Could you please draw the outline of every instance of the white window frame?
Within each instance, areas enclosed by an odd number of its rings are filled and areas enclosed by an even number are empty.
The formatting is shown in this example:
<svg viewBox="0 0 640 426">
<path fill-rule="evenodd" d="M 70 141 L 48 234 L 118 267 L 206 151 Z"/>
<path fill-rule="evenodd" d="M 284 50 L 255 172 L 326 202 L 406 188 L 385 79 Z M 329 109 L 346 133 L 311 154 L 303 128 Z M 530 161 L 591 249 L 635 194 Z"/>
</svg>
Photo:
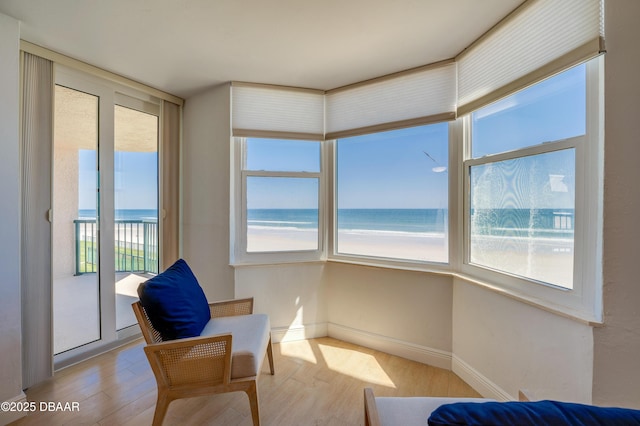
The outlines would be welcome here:
<svg viewBox="0 0 640 426">
<path fill-rule="evenodd" d="M 452 206 L 457 196 L 453 182 L 455 182 L 457 166 L 452 150 L 457 136 L 451 125 L 454 121 L 448 125 L 448 145 L 449 153 L 447 165 L 448 175 L 448 231 L 447 235 L 448 255 L 448 262 L 442 262 L 380 257 L 363 254 L 346 254 L 337 252 L 338 231 L 337 224 L 337 180 L 336 175 L 337 153 L 337 146 L 338 140 L 327 141 L 328 162 L 330 169 L 328 173 L 329 182 L 328 187 L 332 189 L 327 208 L 329 212 L 329 223 L 328 260 L 336 262 L 404 270 L 409 270 L 441 274 L 449 274 L 453 271 L 452 266 L 457 255 L 453 235 L 456 235 L 457 212 Z M 438 123 L 429 123 L 425 125 L 432 125 Z M 380 130 L 384 132 L 388 130 Z"/>
<path fill-rule="evenodd" d="M 471 120 L 469 115 L 460 118 L 462 125 L 457 127 L 463 132 L 463 148 L 460 192 L 463 196 L 462 222 L 463 228 L 458 241 L 458 277 L 555 312 L 591 323 L 602 323 L 602 228 L 603 162 L 603 58 L 596 58 L 586 63 L 586 135 L 473 159 L 471 155 Z M 576 167 L 573 289 L 567 289 L 469 263 L 470 243 L 470 171 L 473 166 L 560 150 L 575 147 Z"/>
<path fill-rule="evenodd" d="M 231 229 L 235 229 L 235 235 L 231 242 L 231 266 L 266 264 L 274 264 L 321 261 L 326 260 L 325 250 L 326 244 L 326 212 L 325 201 L 326 175 L 324 171 L 326 163 L 324 141 L 314 141 L 320 144 L 320 168 L 318 172 L 304 172 L 249 170 L 245 170 L 246 160 L 246 137 L 232 137 L 232 166 L 235 171 L 232 186 L 235 200 L 232 204 L 231 222 Z M 318 247 L 314 250 L 296 250 L 265 252 L 247 252 L 247 187 L 246 183 L 248 177 L 299 178 L 307 178 L 318 179 Z"/>
</svg>

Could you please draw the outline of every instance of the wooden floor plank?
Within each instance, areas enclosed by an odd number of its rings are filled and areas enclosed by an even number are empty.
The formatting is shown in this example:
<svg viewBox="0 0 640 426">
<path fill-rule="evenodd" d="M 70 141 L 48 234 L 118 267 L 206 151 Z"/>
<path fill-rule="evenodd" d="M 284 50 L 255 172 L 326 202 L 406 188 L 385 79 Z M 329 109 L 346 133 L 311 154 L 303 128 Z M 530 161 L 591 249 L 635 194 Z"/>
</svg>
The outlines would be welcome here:
<svg viewBox="0 0 640 426">
<path fill-rule="evenodd" d="M 327 337 L 272 345 L 276 374 L 271 376 L 268 370 L 268 362 L 264 363 L 258 386 L 262 424 L 283 426 L 312 425 L 350 426 L 363 424 L 362 389 L 368 386 L 379 396 L 480 396 L 452 372 Z M 104 426 L 127 425 L 151 425 L 157 396 L 155 380 L 143 351 L 143 342 L 139 340 L 56 373 L 54 377 L 26 391 L 28 400 L 37 402 L 79 402 L 80 412 L 34 412 L 11 425 L 95 425 Z M 234 393 L 201 397 L 175 401 L 170 405 L 164 424 L 184 426 L 197 425 L 252 425 L 247 395 L 243 393 Z"/>
</svg>

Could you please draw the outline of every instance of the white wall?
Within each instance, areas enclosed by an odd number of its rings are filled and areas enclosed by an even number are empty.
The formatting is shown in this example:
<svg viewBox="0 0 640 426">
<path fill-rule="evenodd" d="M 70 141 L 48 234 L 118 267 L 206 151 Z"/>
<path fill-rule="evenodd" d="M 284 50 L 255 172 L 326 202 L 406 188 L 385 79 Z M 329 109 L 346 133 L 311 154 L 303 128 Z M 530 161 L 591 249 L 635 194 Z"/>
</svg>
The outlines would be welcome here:
<svg viewBox="0 0 640 426">
<path fill-rule="evenodd" d="M 326 279 L 325 275 L 326 265 L 322 263 L 301 263 L 295 264 L 256 266 L 244 266 L 236 269 L 235 290 L 235 298 L 254 297 L 254 311 L 269 314 L 272 330 L 272 338 L 274 342 L 317 337 L 327 335 L 327 308 Z"/>
<path fill-rule="evenodd" d="M 640 240 L 640 123 L 640 52 L 638 45 L 640 38 L 640 2 L 636 0 L 608 0 L 605 5 L 607 53 L 605 57 L 605 152 L 604 257 L 603 262 L 604 284 L 604 311 L 605 327 L 594 329 L 595 351 L 593 398 L 595 403 L 605 405 L 612 404 L 640 408 L 640 278 L 638 247 Z"/>
<path fill-rule="evenodd" d="M 2 152 L 0 160 L 0 235 L 0 306 L 0 402 L 24 397 L 22 390 L 20 276 L 20 218 L 19 214 L 20 204 L 19 192 L 20 184 L 19 155 L 19 22 L 0 13 L 0 145 Z M 0 424 L 5 424 L 16 418 L 9 413 L 0 412 Z"/>
<path fill-rule="evenodd" d="M 411 271 L 404 271 L 336 263 L 328 263 L 327 271 L 329 335 L 444 368 L 451 368 L 452 333 L 452 284 L 451 277 Z"/>
<path fill-rule="evenodd" d="M 255 311 L 269 313 L 274 341 L 303 339 L 327 335 L 445 368 L 451 368 L 451 322 L 452 290 L 450 277 L 416 272 L 385 269 L 328 262 L 237 267 L 235 277 L 235 297 L 255 297 Z"/>
<path fill-rule="evenodd" d="M 234 270 L 229 266 L 230 142 L 230 97 L 228 85 L 221 85 L 186 100 L 184 108 L 183 165 L 183 257 L 189 263 L 210 301 L 228 299 L 234 297 Z"/>
<path fill-rule="evenodd" d="M 529 390 L 535 398 L 554 399 L 587 403 L 591 402 L 591 392 L 593 357 L 593 343 L 592 328 L 588 325 L 547 312 L 455 278 L 453 297 L 453 370 L 484 396 L 500 399 L 517 399 L 519 389 Z"/>
</svg>

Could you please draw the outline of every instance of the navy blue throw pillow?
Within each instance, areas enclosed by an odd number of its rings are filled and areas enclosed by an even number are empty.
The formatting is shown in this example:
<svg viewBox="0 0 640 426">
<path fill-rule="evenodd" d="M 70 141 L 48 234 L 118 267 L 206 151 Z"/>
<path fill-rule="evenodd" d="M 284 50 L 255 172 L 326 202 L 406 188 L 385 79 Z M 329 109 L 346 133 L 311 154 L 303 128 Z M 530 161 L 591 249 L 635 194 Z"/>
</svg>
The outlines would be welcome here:
<svg viewBox="0 0 640 426">
<path fill-rule="evenodd" d="M 140 284 L 137 290 L 141 302 L 152 324 L 160 333 L 164 340 L 171 340 L 199 336 L 205 326 L 210 319 L 210 311 L 206 297 L 196 278 L 188 265 L 183 259 L 179 259 L 165 271 Z"/>
<path fill-rule="evenodd" d="M 459 403 L 445 404 L 434 410 L 428 420 L 429 426 L 446 426 L 464 425 L 473 426 L 488 425 L 497 426 L 501 425 L 510 426 L 522 425 L 551 426 L 617 426 L 640 425 L 640 410 L 606 407 L 598 407 L 590 405 L 552 401 L 524 402 L 511 402 Z"/>
</svg>

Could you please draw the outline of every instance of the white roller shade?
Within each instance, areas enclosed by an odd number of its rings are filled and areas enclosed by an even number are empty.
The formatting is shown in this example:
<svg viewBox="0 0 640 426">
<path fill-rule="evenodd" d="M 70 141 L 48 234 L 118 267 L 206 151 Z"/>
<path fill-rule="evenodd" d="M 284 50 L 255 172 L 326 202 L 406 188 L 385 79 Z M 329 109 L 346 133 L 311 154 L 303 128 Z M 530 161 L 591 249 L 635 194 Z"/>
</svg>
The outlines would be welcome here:
<svg viewBox="0 0 640 426">
<path fill-rule="evenodd" d="M 452 60 L 381 78 L 327 92 L 326 119 L 326 138 L 330 139 L 391 129 L 454 119 L 456 104 L 456 65 Z"/>
<path fill-rule="evenodd" d="M 271 137 L 297 139 L 320 140 L 324 139 L 324 92 L 310 89 L 304 89 L 234 82 L 231 87 L 232 93 L 232 124 L 233 136 Z"/>
<path fill-rule="evenodd" d="M 603 51 L 604 27 L 602 0 L 529 0 L 456 58 L 458 65 L 458 115 L 467 113 L 567 68 L 597 55 Z"/>
</svg>

